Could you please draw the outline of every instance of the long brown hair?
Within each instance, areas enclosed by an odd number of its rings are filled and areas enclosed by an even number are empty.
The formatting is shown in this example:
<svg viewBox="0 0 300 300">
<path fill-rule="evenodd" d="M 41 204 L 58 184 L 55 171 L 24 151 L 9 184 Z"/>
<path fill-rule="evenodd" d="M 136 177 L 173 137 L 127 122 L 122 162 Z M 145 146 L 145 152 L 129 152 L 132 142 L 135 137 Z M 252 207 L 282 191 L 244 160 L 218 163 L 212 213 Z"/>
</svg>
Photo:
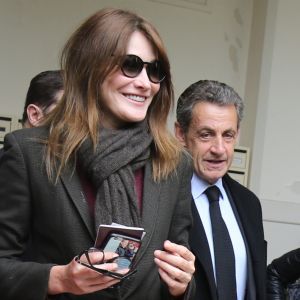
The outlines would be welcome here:
<svg viewBox="0 0 300 300">
<path fill-rule="evenodd" d="M 162 62 L 167 77 L 160 83 L 160 89 L 153 99 L 147 113 L 147 119 L 154 141 L 154 146 L 152 150 L 153 164 L 153 176 L 156 181 L 166 177 L 175 168 L 178 163 L 181 150 L 177 141 L 167 130 L 167 119 L 170 109 L 174 104 L 174 95 L 169 62 L 163 43 L 156 29 L 146 20 L 132 12 L 116 9 L 103 9 L 91 16 L 76 30 L 67 42 L 63 50 L 61 58 L 61 65 L 64 72 L 64 95 L 62 100 L 57 106 L 54 112 L 45 120 L 45 124 L 49 126 L 50 132 L 47 143 L 46 160 L 47 173 L 50 179 L 57 178 L 69 161 L 75 159 L 76 152 L 84 140 L 89 137 L 96 147 L 98 136 L 99 126 L 101 122 L 101 87 L 104 80 L 111 72 L 115 71 L 121 58 L 125 54 L 128 40 L 132 33 L 136 31 L 143 33 L 156 50 L 158 59 Z"/>
</svg>

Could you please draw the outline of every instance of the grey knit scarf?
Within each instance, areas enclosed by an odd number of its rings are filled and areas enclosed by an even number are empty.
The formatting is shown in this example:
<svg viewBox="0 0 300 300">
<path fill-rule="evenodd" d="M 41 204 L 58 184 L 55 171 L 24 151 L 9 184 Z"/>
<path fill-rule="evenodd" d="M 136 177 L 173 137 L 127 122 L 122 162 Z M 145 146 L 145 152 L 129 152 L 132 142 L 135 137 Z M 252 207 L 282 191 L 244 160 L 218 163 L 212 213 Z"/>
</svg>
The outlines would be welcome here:
<svg viewBox="0 0 300 300">
<path fill-rule="evenodd" d="M 140 123 L 136 123 L 126 128 L 116 130 L 103 128 L 100 129 L 99 138 L 99 142 L 94 152 L 91 140 L 87 140 L 83 143 L 78 152 L 78 161 L 81 169 L 86 175 L 96 189 L 95 218 L 95 228 L 97 232 L 99 224 L 110 224 L 114 222 L 128 226 L 141 226 L 140 215 L 137 202 L 137 196 L 135 190 L 134 171 L 144 166 L 150 155 L 150 145 L 152 142 L 152 137 L 149 131 L 146 121 Z"/>
</svg>

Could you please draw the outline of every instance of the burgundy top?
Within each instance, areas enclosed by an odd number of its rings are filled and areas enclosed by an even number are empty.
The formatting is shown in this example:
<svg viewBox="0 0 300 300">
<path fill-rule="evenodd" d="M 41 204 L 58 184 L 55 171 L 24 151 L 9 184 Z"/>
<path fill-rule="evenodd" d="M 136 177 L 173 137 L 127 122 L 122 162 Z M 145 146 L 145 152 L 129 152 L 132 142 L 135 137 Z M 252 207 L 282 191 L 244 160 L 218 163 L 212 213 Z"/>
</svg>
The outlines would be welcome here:
<svg viewBox="0 0 300 300">
<path fill-rule="evenodd" d="M 83 190 L 88 204 L 90 213 L 93 218 L 94 218 L 94 211 L 96 196 L 96 191 L 90 182 L 84 177 L 83 177 L 81 172 L 79 172 L 79 175 Z M 135 188 L 137 196 L 138 206 L 138 207 L 141 213 L 142 211 L 143 190 L 144 174 L 144 168 L 139 168 L 141 169 L 136 170 L 134 174 L 135 178 Z"/>
</svg>

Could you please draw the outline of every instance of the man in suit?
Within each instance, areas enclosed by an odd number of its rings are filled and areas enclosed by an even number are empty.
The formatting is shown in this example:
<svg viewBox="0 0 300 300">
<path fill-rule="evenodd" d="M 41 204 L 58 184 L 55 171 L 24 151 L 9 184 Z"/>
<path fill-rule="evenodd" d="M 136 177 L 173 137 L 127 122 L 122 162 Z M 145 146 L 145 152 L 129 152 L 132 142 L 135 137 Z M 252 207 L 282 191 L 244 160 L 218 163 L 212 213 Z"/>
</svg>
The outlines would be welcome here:
<svg viewBox="0 0 300 300">
<path fill-rule="evenodd" d="M 223 83 L 207 80 L 200 80 L 187 88 L 179 98 L 177 106 L 177 121 L 175 125 L 175 135 L 193 157 L 194 163 L 194 174 L 192 180 L 192 192 L 194 200 L 192 205 L 194 222 L 190 235 L 190 246 L 196 257 L 196 271 L 195 275 L 198 296 L 194 299 L 218 300 L 223 299 L 233 300 L 250 299 L 260 300 L 265 298 L 266 250 L 266 244 L 264 240 L 261 205 L 257 197 L 249 190 L 231 178 L 227 173 L 233 158 L 235 144 L 239 135 L 240 123 L 242 119 L 244 106 L 241 98 L 232 88 Z M 219 274 L 221 272 L 217 264 L 217 255 L 220 251 L 216 249 L 216 243 L 225 244 L 225 236 L 216 237 L 212 224 L 212 218 L 210 212 L 210 201 L 205 189 L 213 185 L 218 187 L 219 194 L 218 201 L 222 217 L 226 225 L 228 238 L 231 250 L 233 276 L 230 278 L 234 287 L 234 296 L 222 295 L 220 288 L 228 278 L 222 279 Z M 229 270 L 225 269 L 225 277 L 229 277 Z M 225 255 L 225 250 L 221 253 Z"/>
<path fill-rule="evenodd" d="M 27 93 L 21 122 L 23 128 L 29 128 L 38 126 L 41 121 L 43 120 L 44 116 L 51 112 L 57 104 L 57 102 L 61 99 L 63 92 L 63 81 L 62 72 L 59 70 L 50 70 L 39 73 L 31 79 L 29 87 Z M 0 150 L 0 159 L 2 155 L 4 150 L 2 147 Z"/>
</svg>

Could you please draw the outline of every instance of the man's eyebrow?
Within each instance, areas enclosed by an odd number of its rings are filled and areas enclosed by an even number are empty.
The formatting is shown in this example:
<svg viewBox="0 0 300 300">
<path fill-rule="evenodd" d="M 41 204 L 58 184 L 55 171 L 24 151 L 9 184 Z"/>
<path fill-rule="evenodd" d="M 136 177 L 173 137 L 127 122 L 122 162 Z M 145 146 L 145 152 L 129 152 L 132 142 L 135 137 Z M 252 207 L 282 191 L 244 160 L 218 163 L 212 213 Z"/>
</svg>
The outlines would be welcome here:
<svg viewBox="0 0 300 300">
<path fill-rule="evenodd" d="M 233 128 L 230 128 L 223 131 L 225 133 L 232 132 L 237 133 L 237 130 Z"/>
<path fill-rule="evenodd" d="M 204 126 L 200 128 L 199 127 L 199 131 L 205 130 L 210 131 L 216 131 L 214 129 L 208 126 Z"/>
</svg>

